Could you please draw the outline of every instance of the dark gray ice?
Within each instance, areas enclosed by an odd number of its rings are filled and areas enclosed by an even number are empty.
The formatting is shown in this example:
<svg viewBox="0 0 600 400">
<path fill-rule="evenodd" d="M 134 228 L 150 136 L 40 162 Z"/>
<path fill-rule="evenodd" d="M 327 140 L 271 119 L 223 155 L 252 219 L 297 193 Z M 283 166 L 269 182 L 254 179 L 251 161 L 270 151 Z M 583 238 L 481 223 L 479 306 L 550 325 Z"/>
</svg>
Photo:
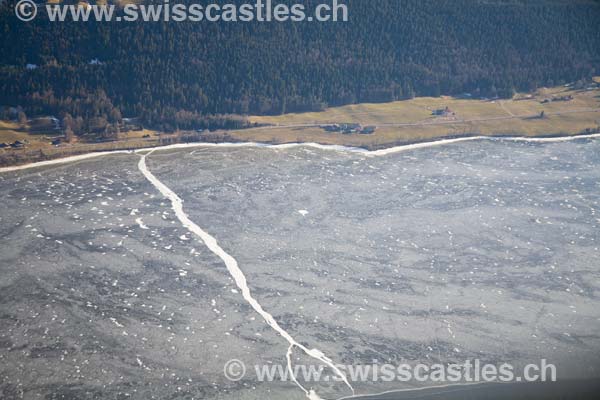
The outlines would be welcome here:
<svg viewBox="0 0 600 400">
<path fill-rule="evenodd" d="M 558 366 L 559 377 L 583 378 L 600 376 L 600 228 L 600 141 L 582 139 L 563 143 L 468 142 L 377 157 L 305 147 L 285 149 L 251 148 L 201 148 L 156 152 L 146 158 L 149 170 L 181 198 L 188 217 L 218 240 L 222 248 L 237 260 L 255 297 L 289 334 L 309 348 L 318 348 L 339 364 L 460 362 L 474 357 L 487 362 L 524 364 L 544 358 Z M 221 260 L 179 222 L 170 204 L 138 170 L 138 154 L 121 154 L 67 164 L 0 174 L 0 287 L 0 398 L 193 398 L 197 399 L 306 398 L 293 383 L 259 383 L 251 376 L 235 384 L 223 377 L 223 363 L 234 357 L 250 364 L 285 364 L 288 345 L 245 301 Z M 350 394 L 343 383 L 325 382 L 315 388 L 323 397 L 332 398 Z M 370 393 L 403 387 L 398 383 L 354 383 L 357 393 Z M 294 362 L 308 361 L 302 354 L 294 352 Z"/>
</svg>

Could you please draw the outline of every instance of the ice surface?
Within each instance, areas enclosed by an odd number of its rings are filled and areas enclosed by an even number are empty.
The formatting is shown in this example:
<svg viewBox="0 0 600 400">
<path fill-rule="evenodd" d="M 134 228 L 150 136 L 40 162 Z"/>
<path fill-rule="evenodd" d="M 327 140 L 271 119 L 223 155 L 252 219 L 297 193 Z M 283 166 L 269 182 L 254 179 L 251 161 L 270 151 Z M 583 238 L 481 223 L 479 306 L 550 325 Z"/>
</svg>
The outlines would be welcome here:
<svg viewBox="0 0 600 400">
<path fill-rule="evenodd" d="M 189 219 L 216 238 L 225 252 L 236 258 L 257 301 L 299 342 L 342 364 L 460 361 L 473 357 L 492 362 L 526 363 L 545 358 L 559 366 L 559 376 L 599 376 L 600 340 L 600 259 L 600 142 L 584 139 L 571 142 L 547 143 L 472 141 L 373 157 L 360 153 L 297 147 L 274 149 L 252 147 L 185 149 L 153 153 L 147 160 L 149 170 L 183 200 L 183 207 Z M 287 344 L 249 307 L 220 259 L 182 225 L 167 202 L 137 169 L 138 154 L 124 154 L 0 174 L 3 206 L 0 210 L 0 315 L 0 356 L 3 393 L 25 393 L 28 398 L 51 393 L 82 398 L 87 391 L 133 398 L 163 398 L 179 392 L 197 398 L 306 398 L 292 383 L 258 383 L 250 376 L 240 383 L 227 382 L 222 373 L 224 362 L 235 357 L 251 364 L 286 363 Z M 350 394 L 346 386 L 337 383 L 312 388 L 324 399 Z M 399 383 L 355 383 L 359 394 L 397 388 Z M 308 361 L 295 351 L 291 362 Z"/>
</svg>

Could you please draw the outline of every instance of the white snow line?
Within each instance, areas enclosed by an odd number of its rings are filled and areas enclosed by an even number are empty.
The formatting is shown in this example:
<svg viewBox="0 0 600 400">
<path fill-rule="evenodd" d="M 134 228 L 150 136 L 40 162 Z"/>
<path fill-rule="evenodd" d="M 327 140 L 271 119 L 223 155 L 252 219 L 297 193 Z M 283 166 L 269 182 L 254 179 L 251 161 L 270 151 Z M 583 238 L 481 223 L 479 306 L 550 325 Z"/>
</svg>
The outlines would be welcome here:
<svg viewBox="0 0 600 400">
<path fill-rule="evenodd" d="M 22 165 L 16 166 L 4 167 L 0 168 L 0 173 L 7 172 L 17 171 L 32 168 L 42 167 L 61 164 L 67 163 L 114 154 L 124 154 L 128 153 L 127 151 L 117 150 L 118 151 L 113 151 L 90 153 L 73 156 L 51 160 L 38 162 Z"/>
<path fill-rule="evenodd" d="M 183 200 L 150 172 L 146 164 L 146 157 L 154 151 L 150 151 L 149 153 L 142 155 L 138 164 L 138 168 L 150 183 L 165 197 L 171 201 L 172 207 L 177 217 L 184 227 L 194 234 L 201 238 L 207 247 L 222 260 L 237 286 L 241 291 L 243 297 L 250 306 L 265 320 L 267 324 L 288 342 L 291 348 L 296 347 L 300 349 L 307 355 L 321 362 L 331 368 L 344 382 L 351 390 L 354 394 L 354 389 L 343 372 L 327 357 L 319 349 L 309 349 L 297 341 L 286 331 L 280 326 L 273 316 L 263 309 L 262 305 L 254 298 L 248 286 L 246 277 L 243 272 L 239 267 L 237 260 L 220 247 L 216 239 L 193 222 L 189 218 L 183 209 Z M 308 398 L 317 399 L 318 397 L 311 392 L 307 393 L 301 385 L 297 385 L 307 394 Z M 287 356 L 288 362 L 288 369 L 292 371 L 290 351 L 288 350 Z"/>
<path fill-rule="evenodd" d="M 438 140 L 427 142 L 403 145 L 372 151 L 363 148 L 338 145 L 326 145 L 315 143 L 293 143 L 276 145 L 252 142 L 234 143 L 191 143 L 162 146 L 152 148 L 136 149 L 135 153 L 139 153 L 203 147 L 208 148 L 220 147 L 227 148 L 240 148 L 249 147 L 275 149 L 287 149 L 301 147 L 310 147 L 323 150 L 358 153 L 368 156 L 383 156 L 400 152 L 470 141 L 501 141 L 543 143 L 564 142 L 582 139 L 591 139 L 600 138 L 600 134 L 590 134 L 588 135 L 578 135 L 554 137 L 508 137 L 486 136 L 477 136 Z M 0 173 L 67 163 L 86 159 L 115 154 L 130 154 L 132 151 L 121 150 L 85 154 L 46 161 L 32 163 L 18 166 L 4 167 L 0 168 Z"/>
</svg>

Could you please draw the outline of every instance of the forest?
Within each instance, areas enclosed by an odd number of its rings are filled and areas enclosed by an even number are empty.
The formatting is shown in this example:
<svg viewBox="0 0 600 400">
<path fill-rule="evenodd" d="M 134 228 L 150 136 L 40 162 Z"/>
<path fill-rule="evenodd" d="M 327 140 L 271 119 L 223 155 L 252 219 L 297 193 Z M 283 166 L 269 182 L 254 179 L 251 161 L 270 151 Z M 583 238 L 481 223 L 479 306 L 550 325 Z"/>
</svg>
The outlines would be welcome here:
<svg viewBox="0 0 600 400">
<path fill-rule="evenodd" d="M 140 119 L 145 126 L 163 130 L 213 128 L 239 128 L 245 125 L 244 115 L 260 115 L 321 110 L 327 107 L 362 102 L 385 102 L 421 96 L 459 95 L 466 92 L 475 97 L 510 97 L 517 91 L 530 91 L 542 86 L 552 86 L 600 75 L 600 2 L 592 0 L 346 0 L 350 18 L 348 22 L 110 22 L 74 22 L 52 23 L 41 17 L 27 24 L 14 17 L 14 1 L 5 1 L 0 12 L 0 102 L 3 117 L 13 117 L 16 109 L 28 116 L 50 115 L 75 121 L 78 127 L 113 123 L 125 117 Z M 234 3 L 249 2 L 245 0 L 228 0 Z M 314 4 L 317 0 L 303 1 Z"/>
</svg>

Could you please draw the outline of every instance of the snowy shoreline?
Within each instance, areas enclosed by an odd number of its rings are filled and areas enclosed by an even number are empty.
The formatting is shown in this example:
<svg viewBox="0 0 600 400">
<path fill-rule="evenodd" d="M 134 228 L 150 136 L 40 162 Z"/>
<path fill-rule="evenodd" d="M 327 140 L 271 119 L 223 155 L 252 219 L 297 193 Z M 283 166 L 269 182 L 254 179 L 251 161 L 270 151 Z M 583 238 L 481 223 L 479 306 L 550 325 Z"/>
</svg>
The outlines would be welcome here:
<svg viewBox="0 0 600 400">
<path fill-rule="evenodd" d="M 549 137 L 499 136 L 474 136 L 445 139 L 403 145 L 371 151 L 363 148 L 338 145 L 327 145 L 309 142 L 304 143 L 272 144 L 252 142 L 230 143 L 185 143 L 133 150 L 120 150 L 89 153 L 27 164 L 0 168 L 0 173 L 10 172 L 67 163 L 116 154 L 126 154 L 162 151 L 190 148 L 214 148 L 218 147 L 229 148 L 239 148 L 250 147 L 280 150 L 301 147 L 310 147 L 324 150 L 357 153 L 370 157 L 383 156 L 396 153 L 463 142 L 478 141 L 520 142 L 541 143 L 548 143 L 565 142 L 583 139 L 593 139 L 600 138 L 600 133 L 595 134 Z"/>
</svg>

